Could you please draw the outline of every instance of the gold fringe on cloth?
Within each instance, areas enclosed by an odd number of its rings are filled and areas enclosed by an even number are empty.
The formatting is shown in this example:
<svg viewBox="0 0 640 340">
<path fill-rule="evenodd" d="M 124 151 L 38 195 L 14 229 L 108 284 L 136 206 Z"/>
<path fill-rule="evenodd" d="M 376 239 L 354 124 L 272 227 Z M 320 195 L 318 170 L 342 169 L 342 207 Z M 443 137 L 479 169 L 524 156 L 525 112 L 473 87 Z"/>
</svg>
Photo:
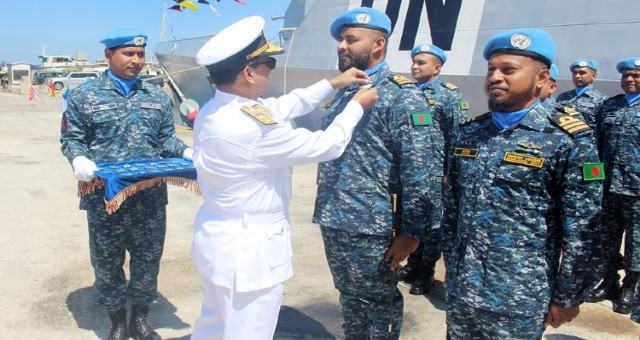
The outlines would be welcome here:
<svg viewBox="0 0 640 340">
<path fill-rule="evenodd" d="M 122 204 L 126 199 L 143 190 L 157 186 L 164 183 L 182 187 L 190 190 L 198 195 L 202 195 L 197 181 L 182 177 L 173 177 L 169 176 L 150 179 L 138 182 L 127 187 L 122 190 L 114 197 L 110 201 L 105 200 L 105 207 L 108 214 L 114 213 Z M 95 177 L 91 182 L 78 181 L 78 196 L 82 196 L 104 187 L 104 180 Z"/>
</svg>

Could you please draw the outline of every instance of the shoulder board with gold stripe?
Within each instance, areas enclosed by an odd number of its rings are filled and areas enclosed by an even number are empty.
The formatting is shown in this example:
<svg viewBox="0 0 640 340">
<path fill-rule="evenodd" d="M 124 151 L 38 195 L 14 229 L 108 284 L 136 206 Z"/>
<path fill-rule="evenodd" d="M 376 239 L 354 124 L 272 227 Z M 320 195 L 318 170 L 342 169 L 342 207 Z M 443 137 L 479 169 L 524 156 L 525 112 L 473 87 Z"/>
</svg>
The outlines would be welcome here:
<svg viewBox="0 0 640 340">
<path fill-rule="evenodd" d="M 443 85 L 448 88 L 452 90 L 454 90 L 458 88 L 457 86 L 451 83 L 447 82 L 443 82 Z"/>
<path fill-rule="evenodd" d="M 488 112 L 481 115 L 475 116 L 470 118 L 463 121 L 458 125 L 462 126 L 468 124 L 472 122 L 486 118 L 491 115 L 491 112 Z"/>
<path fill-rule="evenodd" d="M 241 107 L 241 110 L 254 118 L 262 123 L 266 125 L 271 125 L 279 123 L 270 117 L 271 112 L 268 108 L 264 106 L 259 104 L 254 104 L 256 105 L 250 106 L 245 105 Z"/>
<path fill-rule="evenodd" d="M 576 110 L 570 107 L 565 107 L 567 106 L 559 108 L 559 112 L 560 111 L 564 113 L 572 116 L 579 115 L 581 114 Z"/>
<path fill-rule="evenodd" d="M 415 84 L 415 82 L 408 78 L 404 76 L 398 74 L 391 76 L 391 80 L 398 85 L 413 84 Z"/>
<path fill-rule="evenodd" d="M 562 130 L 573 136 L 585 131 L 591 131 L 592 129 L 585 123 L 581 120 L 573 116 L 566 114 L 562 114 L 551 117 L 550 116 L 550 120 Z"/>
</svg>

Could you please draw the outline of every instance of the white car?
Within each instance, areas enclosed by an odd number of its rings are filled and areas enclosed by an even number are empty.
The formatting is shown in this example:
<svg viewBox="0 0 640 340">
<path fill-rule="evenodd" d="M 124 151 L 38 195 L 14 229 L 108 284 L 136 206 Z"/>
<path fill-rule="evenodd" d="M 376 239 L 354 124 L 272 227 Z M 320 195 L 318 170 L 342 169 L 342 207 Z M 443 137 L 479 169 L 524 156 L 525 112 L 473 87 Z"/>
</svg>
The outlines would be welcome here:
<svg viewBox="0 0 640 340">
<path fill-rule="evenodd" d="M 47 84 L 52 83 L 57 91 L 67 86 L 70 88 L 74 88 L 80 85 L 86 81 L 90 79 L 97 78 L 100 76 L 100 72 L 85 71 L 80 72 L 70 72 L 67 76 L 63 77 L 56 77 L 47 79 Z"/>
</svg>

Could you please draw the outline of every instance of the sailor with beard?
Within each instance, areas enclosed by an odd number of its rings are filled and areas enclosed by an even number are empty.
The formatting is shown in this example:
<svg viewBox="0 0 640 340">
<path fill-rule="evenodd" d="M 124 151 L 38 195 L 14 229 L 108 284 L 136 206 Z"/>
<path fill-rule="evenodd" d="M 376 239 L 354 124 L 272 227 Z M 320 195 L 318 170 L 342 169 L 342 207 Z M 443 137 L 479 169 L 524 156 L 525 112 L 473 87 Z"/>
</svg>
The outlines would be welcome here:
<svg viewBox="0 0 640 340">
<path fill-rule="evenodd" d="M 488 61 L 485 85 L 490 112 L 468 120 L 460 126 L 449 155 L 442 232 L 446 267 L 447 313 L 447 335 L 449 339 L 540 339 L 547 325 L 558 327 L 578 316 L 579 307 L 601 275 L 600 232 L 600 208 L 604 170 L 593 141 L 593 131 L 583 121 L 570 115 L 547 112 L 539 100 L 540 91 L 547 81 L 556 50 L 554 39 L 542 29 L 523 28 L 497 33 L 486 43 L 483 55 Z"/>
<path fill-rule="evenodd" d="M 419 238 L 430 225 L 431 209 L 430 197 L 434 183 L 442 172 L 441 160 L 435 157 L 435 130 L 429 107 L 412 80 L 391 72 L 385 60 L 388 41 L 391 30 L 391 20 L 382 12 L 371 8 L 359 7 L 340 15 L 331 25 L 331 34 L 338 42 L 339 70 L 346 70 L 352 67 L 365 71 L 371 80 L 367 86 L 376 87 L 380 99 L 370 108 L 354 130 L 353 137 L 342 156 L 334 160 L 319 164 L 317 193 L 313 222 L 320 225 L 327 258 L 335 286 L 339 290 L 344 319 L 343 330 L 346 339 L 397 339 L 402 329 L 403 298 L 396 286 L 397 282 L 394 270 L 418 246 Z M 356 88 L 344 88 L 339 91 L 322 116 L 322 127 L 326 128 L 351 99 Z M 393 194 L 402 194 L 402 200 L 393 204 Z M 394 234 L 393 221 L 403 221 Z M 393 210 L 402 212 L 394 219 Z"/>
</svg>

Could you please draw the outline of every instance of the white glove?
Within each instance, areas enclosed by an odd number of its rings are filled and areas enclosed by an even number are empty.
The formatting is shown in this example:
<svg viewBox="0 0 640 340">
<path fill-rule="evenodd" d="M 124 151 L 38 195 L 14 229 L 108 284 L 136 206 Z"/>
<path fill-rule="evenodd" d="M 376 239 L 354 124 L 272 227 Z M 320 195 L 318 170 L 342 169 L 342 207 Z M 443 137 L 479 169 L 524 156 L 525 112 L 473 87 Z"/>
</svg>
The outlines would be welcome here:
<svg viewBox="0 0 640 340">
<path fill-rule="evenodd" d="M 193 154 L 193 149 L 189 148 L 188 148 L 183 151 L 183 158 L 188 160 L 192 160 Z"/>
<path fill-rule="evenodd" d="M 78 156 L 72 160 L 72 165 L 74 170 L 74 174 L 79 181 L 90 182 L 94 177 L 94 171 L 99 170 L 99 169 L 94 162 L 90 160 L 83 156 Z"/>
</svg>

